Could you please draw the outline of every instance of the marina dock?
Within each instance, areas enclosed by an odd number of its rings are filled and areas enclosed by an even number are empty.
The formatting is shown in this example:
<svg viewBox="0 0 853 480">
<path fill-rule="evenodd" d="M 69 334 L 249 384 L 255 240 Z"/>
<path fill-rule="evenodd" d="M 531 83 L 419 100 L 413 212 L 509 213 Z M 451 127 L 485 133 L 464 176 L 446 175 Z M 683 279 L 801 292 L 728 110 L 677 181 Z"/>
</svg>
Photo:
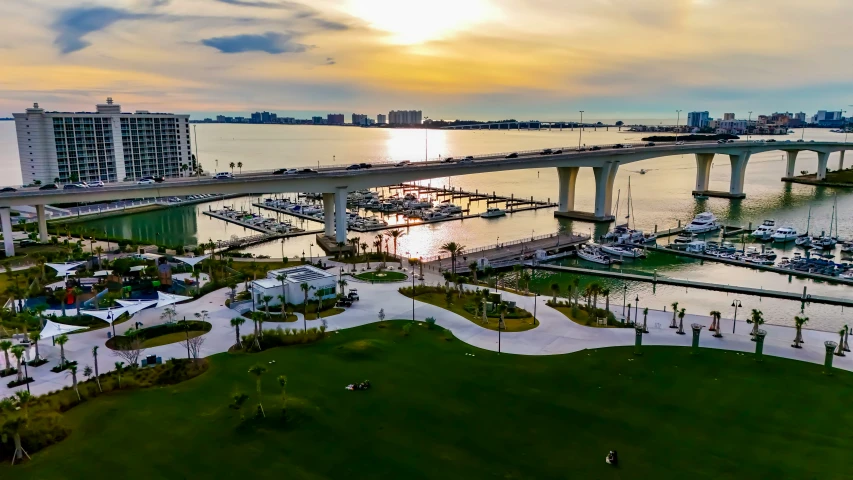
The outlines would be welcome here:
<svg viewBox="0 0 853 480">
<path fill-rule="evenodd" d="M 212 211 L 204 211 L 203 213 L 213 218 L 215 218 L 256 231 L 261 232 L 266 239 L 261 239 L 261 236 L 255 236 L 252 244 L 260 243 L 270 240 L 322 233 L 324 229 L 310 230 L 305 230 L 296 228 L 292 228 L 286 232 L 279 232 L 266 229 L 262 227 L 237 220 L 217 213 Z M 237 246 L 231 246 L 230 248 L 237 248 Z M 243 247 L 247 245 L 239 245 Z"/>
<path fill-rule="evenodd" d="M 609 270 L 602 270 L 541 264 L 534 264 L 528 261 L 527 266 L 534 269 L 563 273 L 594 276 L 640 282 L 717 291 L 721 292 L 805 302 L 849 307 L 853 305 L 853 298 L 842 298 L 812 295 L 808 294 L 805 286 L 802 294 L 748 287 L 708 283 L 657 276 L 632 274 Z"/>
<path fill-rule="evenodd" d="M 523 198 L 516 198 L 513 193 L 509 197 L 498 195 L 494 191 L 490 194 L 476 190 L 474 192 L 466 191 L 452 187 L 448 189 L 445 187 L 440 188 L 434 187 L 406 183 L 388 187 L 391 190 L 400 190 L 404 193 L 431 194 L 440 199 L 447 198 L 452 199 L 462 199 L 466 198 L 471 202 L 478 202 L 486 199 L 487 205 L 504 203 L 508 214 L 509 213 L 546 208 L 552 208 L 559 205 L 550 201 L 550 198 L 545 201 L 533 199 L 532 195 L 529 199 Z"/>
</svg>

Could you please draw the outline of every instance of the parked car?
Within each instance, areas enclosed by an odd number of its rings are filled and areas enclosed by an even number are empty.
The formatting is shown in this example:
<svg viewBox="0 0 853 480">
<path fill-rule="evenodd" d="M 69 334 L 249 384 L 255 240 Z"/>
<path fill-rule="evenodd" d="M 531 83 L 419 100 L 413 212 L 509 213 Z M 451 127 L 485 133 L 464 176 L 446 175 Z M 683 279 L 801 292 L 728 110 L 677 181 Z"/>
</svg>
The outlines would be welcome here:
<svg viewBox="0 0 853 480">
<path fill-rule="evenodd" d="M 346 170 L 360 170 L 362 167 L 358 164 L 353 164 L 346 167 Z"/>
<path fill-rule="evenodd" d="M 336 304 L 336 307 L 350 307 L 353 305 L 353 301 L 346 297 L 339 298 Z"/>
<path fill-rule="evenodd" d="M 142 178 L 135 183 L 138 185 L 152 185 L 157 183 L 151 178 Z"/>
<path fill-rule="evenodd" d="M 213 178 L 216 179 L 232 179 L 233 175 L 229 172 L 219 172 L 215 174 Z"/>
<path fill-rule="evenodd" d="M 505 158 L 518 158 L 518 153 L 514 152 L 505 156 Z"/>
<path fill-rule="evenodd" d="M 12 187 L 5 187 L 1 189 L 0 188 L 0 193 L 4 193 L 15 192 L 18 190 Z"/>
<path fill-rule="evenodd" d="M 314 169 L 306 168 L 304 169 L 299 170 L 295 173 L 300 174 L 314 174 L 318 173 L 318 171 Z"/>
<path fill-rule="evenodd" d="M 50 183 L 39 187 L 39 190 L 58 190 L 58 186 L 54 183 Z"/>
</svg>

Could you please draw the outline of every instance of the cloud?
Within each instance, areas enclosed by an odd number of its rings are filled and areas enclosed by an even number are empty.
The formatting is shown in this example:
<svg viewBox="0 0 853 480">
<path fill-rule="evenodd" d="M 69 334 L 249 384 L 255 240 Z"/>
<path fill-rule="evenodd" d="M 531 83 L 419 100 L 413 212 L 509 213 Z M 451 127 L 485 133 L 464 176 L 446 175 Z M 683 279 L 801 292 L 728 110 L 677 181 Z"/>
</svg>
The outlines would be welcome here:
<svg viewBox="0 0 853 480">
<path fill-rule="evenodd" d="M 72 53 L 83 49 L 92 44 L 83 38 L 87 34 L 102 30 L 119 21 L 124 20 L 141 18 L 145 15 L 107 7 L 74 7 L 61 12 L 52 26 L 57 31 L 57 36 L 53 44 L 59 46 L 61 54 Z"/>
<path fill-rule="evenodd" d="M 155 7 L 157 7 L 169 5 L 171 2 L 171 0 L 151 0 L 151 7 L 157 8 Z"/>
<path fill-rule="evenodd" d="M 327 57 L 325 62 L 324 65 L 333 65 L 337 63 L 332 57 Z"/>
<path fill-rule="evenodd" d="M 289 2 L 275 2 L 260 0 L 215 0 L 219 2 L 237 6 L 262 8 L 279 9 L 290 9 L 296 7 L 303 7 L 300 5 Z"/>
<path fill-rule="evenodd" d="M 271 54 L 294 53 L 298 53 L 306 51 L 309 46 L 294 41 L 294 37 L 291 35 L 272 32 L 268 32 L 258 35 L 248 34 L 231 36 L 217 37 L 202 40 L 202 44 L 216 49 L 223 53 L 229 54 L 256 51 L 265 52 Z"/>
<path fill-rule="evenodd" d="M 324 30 L 342 31 L 350 29 L 348 25 L 338 22 L 324 19 L 322 18 L 316 17 L 312 19 L 314 25 Z"/>
</svg>

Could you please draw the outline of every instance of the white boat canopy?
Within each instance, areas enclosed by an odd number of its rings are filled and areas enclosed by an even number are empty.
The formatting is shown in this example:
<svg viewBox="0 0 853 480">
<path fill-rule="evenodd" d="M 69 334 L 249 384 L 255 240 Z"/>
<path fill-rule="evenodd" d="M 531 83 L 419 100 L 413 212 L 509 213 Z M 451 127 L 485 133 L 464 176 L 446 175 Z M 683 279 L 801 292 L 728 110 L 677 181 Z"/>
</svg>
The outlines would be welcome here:
<svg viewBox="0 0 853 480">
<path fill-rule="evenodd" d="M 101 270 L 94 273 L 94 277 L 104 277 L 109 276 L 113 274 L 113 270 Z"/>
<path fill-rule="evenodd" d="M 59 264 L 55 263 L 46 263 L 45 265 L 53 269 L 57 272 L 57 276 L 63 276 L 68 275 L 71 271 L 84 264 L 86 262 L 72 262 L 68 263 L 63 263 Z"/>
<path fill-rule="evenodd" d="M 206 259 L 211 255 L 210 254 L 192 257 L 185 257 L 173 256 L 174 259 L 185 263 L 189 265 L 194 268 L 196 264 L 197 264 Z"/>
<path fill-rule="evenodd" d="M 135 265 L 137 266 L 133 266 L 128 270 L 131 272 L 137 272 L 145 270 L 147 267 L 147 265 Z"/>
<path fill-rule="evenodd" d="M 86 329 L 89 327 L 83 326 L 77 326 L 58 323 L 48 320 L 47 319 L 45 326 L 40 333 L 40 337 L 44 339 L 80 330 Z"/>
<path fill-rule="evenodd" d="M 157 306 L 158 308 L 163 307 L 177 303 L 186 300 L 193 298 L 191 297 L 171 294 L 167 294 L 162 292 L 158 292 L 158 299 Z"/>
<path fill-rule="evenodd" d="M 90 315 L 103 320 L 110 324 L 117 320 L 120 315 L 129 311 L 129 307 L 121 307 L 117 308 L 113 308 L 102 310 L 81 310 L 82 314 Z"/>
</svg>

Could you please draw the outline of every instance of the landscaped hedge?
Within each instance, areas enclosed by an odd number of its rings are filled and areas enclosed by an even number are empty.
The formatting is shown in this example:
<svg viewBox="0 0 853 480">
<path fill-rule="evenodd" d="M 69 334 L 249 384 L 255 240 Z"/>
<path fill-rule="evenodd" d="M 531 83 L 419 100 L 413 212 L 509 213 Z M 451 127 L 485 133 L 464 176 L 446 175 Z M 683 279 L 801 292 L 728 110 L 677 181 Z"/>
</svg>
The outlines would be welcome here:
<svg viewBox="0 0 853 480">
<path fill-rule="evenodd" d="M 279 327 L 274 330 L 264 330 L 259 340 L 261 350 L 265 350 L 269 348 L 286 346 L 291 345 L 313 343 L 320 340 L 325 337 L 326 325 L 322 325 L 318 328 L 310 328 L 306 331 L 301 329 L 282 329 Z M 255 344 L 255 337 L 253 333 L 241 337 L 243 349 L 247 351 L 257 350 Z"/>
<path fill-rule="evenodd" d="M 125 335 L 115 336 L 107 342 L 107 346 L 112 349 L 122 350 L 128 348 L 133 339 L 138 338 L 143 341 L 173 333 L 177 333 L 201 331 L 207 332 L 211 330 L 212 326 L 209 322 L 193 320 L 182 321 L 184 320 L 173 323 L 168 323 L 154 326 L 142 329 L 131 329 L 125 332 Z"/>
</svg>

